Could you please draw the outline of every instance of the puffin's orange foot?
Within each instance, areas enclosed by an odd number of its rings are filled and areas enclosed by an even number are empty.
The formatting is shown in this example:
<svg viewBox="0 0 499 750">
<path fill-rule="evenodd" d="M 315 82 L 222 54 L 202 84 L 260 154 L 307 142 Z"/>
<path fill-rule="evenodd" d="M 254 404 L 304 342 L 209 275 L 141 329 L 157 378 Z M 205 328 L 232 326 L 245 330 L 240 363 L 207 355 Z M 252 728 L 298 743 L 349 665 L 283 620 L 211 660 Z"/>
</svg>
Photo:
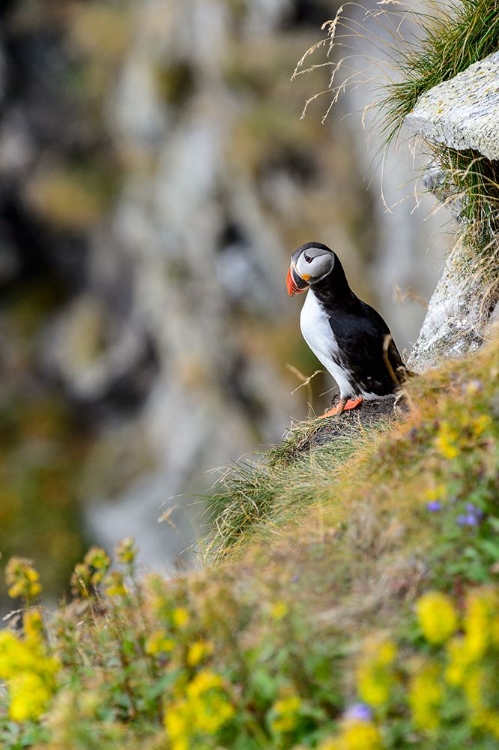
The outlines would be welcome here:
<svg viewBox="0 0 499 750">
<path fill-rule="evenodd" d="M 363 397 L 359 397 L 355 399 L 342 399 L 335 406 L 328 410 L 322 415 L 320 415 L 320 418 L 323 418 L 342 414 L 345 411 L 351 410 L 355 408 L 360 405 L 363 401 Z"/>
<path fill-rule="evenodd" d="M 343 411 L 351 410 L 357 408 L 363 401 L 363 397 L 359 397 L 355 399 L 348 399 L 344 407 Z"/>
</svg>

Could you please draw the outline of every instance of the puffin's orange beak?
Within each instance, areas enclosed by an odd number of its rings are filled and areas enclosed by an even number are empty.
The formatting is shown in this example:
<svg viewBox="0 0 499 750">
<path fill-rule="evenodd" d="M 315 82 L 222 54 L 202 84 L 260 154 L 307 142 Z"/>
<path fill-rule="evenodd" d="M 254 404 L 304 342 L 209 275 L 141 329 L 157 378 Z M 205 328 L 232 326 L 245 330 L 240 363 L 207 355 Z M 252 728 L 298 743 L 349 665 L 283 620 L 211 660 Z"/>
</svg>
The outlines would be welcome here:
<svg viewBox="0 0 499 750">
<path fill-rule="evenodd" d="M 309 286 L 308 279 L 310 279 L 310 274 L 303 277 L 299 275 L 293 263 L 291 263 L 286 276 L 286 285 L 289 296 L 294 296 L 294 295 L 305 291 Z"/>
</svg>

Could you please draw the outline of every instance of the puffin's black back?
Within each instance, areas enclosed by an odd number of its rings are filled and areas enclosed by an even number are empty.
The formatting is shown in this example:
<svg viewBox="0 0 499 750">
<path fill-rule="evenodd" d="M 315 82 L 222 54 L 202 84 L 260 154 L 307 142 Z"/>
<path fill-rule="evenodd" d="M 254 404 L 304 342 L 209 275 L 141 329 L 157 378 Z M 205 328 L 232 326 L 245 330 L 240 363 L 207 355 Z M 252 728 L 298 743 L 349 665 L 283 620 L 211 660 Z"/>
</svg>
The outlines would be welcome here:
<svg viewBox="0 0 499 750">
<path fill-rule="evenodd" d="M 406 379 L 407 371 L 393 339 L 389 343 L 386 355 L 384 353 L 385 337 L 391 335 L 387 324 L 376 310 L 358 298 L 350 288 L 340 261 L 335 254 L 335 264 L 328 276 L 313 285 L 311 289 L 323 307 L 328 317 L 330 326 L 336 342 L 334 357 L 338 364 L 351 374 L 351 378 L 360 389 L 380 396 L 394 393 L 399 381 Z M 395 380 L 386 365 L 385 356 L 387 357 L 395 376 Z"/>
</svg>

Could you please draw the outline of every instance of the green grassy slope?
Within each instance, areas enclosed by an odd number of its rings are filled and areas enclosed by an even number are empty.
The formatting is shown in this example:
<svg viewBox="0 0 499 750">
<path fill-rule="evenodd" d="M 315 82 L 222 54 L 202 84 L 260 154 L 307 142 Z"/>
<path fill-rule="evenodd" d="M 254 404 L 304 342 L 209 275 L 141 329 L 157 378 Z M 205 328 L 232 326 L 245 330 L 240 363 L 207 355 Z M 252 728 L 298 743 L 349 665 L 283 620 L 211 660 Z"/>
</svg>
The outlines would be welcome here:
<svg viewBox="0 0 499 750">
<path fill-rule="evenodd" d="M 9 750 L 22 747 L 108 750 L 119 747 L 181 750 L 205 748 L 303 748 L 338 749 L 499 747 L 499 585 L 499 342 L 496 337 L 486 348 L 462 362 L 451 363 L 410 383 L 410 411 L 403 419 L 306 451 L 297 451 L 316 424 L 302 425 L 255 467 L 235 468 L 225 479 L 216 503 L 224 520 L 211 544 L 218 561 L 168 583 L 155 576 L 140 582 L 136 576 L 133 546 L 126 542 L 117 553 L 121 568 L 110 572 L 105 554 L 92 550 L 72 581 L 78 599 L 54 618 L 46 618 L 47 633 L 40 631 L 36 607 L 25 619 L 24 632 L 0 636 L 0 675 L 7 687 L 0 695 L 0 744 Z M 28 599 L 36 597 L 37 580 L 26 562 L 10 568 L 10 584 Z"/>
</svg>

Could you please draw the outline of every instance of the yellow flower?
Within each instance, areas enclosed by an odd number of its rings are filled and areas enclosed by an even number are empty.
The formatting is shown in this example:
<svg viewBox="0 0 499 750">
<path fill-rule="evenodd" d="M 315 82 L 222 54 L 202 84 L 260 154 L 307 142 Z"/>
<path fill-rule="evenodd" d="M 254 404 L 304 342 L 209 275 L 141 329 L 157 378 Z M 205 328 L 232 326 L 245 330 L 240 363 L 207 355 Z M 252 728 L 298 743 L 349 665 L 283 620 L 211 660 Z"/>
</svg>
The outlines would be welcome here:
<svg viewBox="0 0 499 750">
<path fill-rule="evenodd" d="M 481 414 L 472 421 L 471 426 L 473 434 L 476 437 L 480 436 L 481 434 L 492 426 L 492 420 L 490 416 L 486 414 Z"/>
<path fill-rule="evenodd" d="M 202 746 L 198 740 L 201 735 L 215 735 L 223 725 L 232 718 L 235 713 L 235 709 L 226 693 L 223 678 L 219 675 L 209 670 L 203 670 L 197 674 L 185 689 L 185 693 L 172 703 L 166 706 L 164 723 L 173 750 L 185 750 Z"/>
<path fill-rule="evenodd" d="M 474 724 L 479 725 L 481 715 L 486 707 L 485 699 L 486 677 L 483 669 L 475 667 L 470 671 L 464 684 L 464 688 L 468 704 L 471 710 L 472 719 Z"/>
<path fill-rule="evenodd" d="M 127 595 L 128 591 L 125 585 L 123 575 L 120 571 L 112 571 L 106 575 L 103 582 L 104 586 L 104 591 L 107 596 L 118 596 L 122 597 Z"/>
<path fill-rule="evenodd" d="M 182 607 L 178 607 L 173 610 L 172 615 L 172 620 L 175 627 L 181 630 L 187 626 L 189 622 L 190 618 L 189 612 L 186 608 Z"/>
<path fill-rule="evenodd" d="M 39 575 L 33 566 L 32 561 L 25 558 L 11 557 L 6 567 L 5 576 L 8 587 L 8 595 L 12 598 L 16 598 L 21 597 L 29 601 L 36 598 L 42 592 L 42 587 L 39 580 Z"/>
<path fill-rule="evenodd" d="M 485 709 L 481 717 L 481 726 L 486 730 L 492 733 L 496 739 L 499 739 L 499 712 Z"/>
<path fill-rule="evenodd" d="M 451 428 L 447 422 L 443 421 L 441 424 L 435 439 L 435 444 L 438 451 L 446 458 L 450 460 L 454 459 L 459 453 L 459 449 L 458 445 L 459 435 L 457 431 Z"/>
<path fill-rule="evenodd" d="M 440 723 L 439 712 L 440 706 L 443 700 L 443 688 L 440 679 L 440 670 L 438 664 L 430 661 L 426 661 L 419 664 L 410 681 L 409 690 L 409 704 L 411 709 L 414 725 L 419 729 L 436 729 Z"/>
<path fill-rule="evenodd" d="M 175 649 L 175 642 L 166 635 L 164 631 L 158 629 L 151 634 L 146 641 L 145 648 L 146 653 L 153 655 L 164 653 L 169 653 Z"/>
<path fill-rule="evenodd" d="M 279 601 L 274 603 L 273 603 L 270 609 L 270 615 L 271 619 L 277 622 L 281 621 L 285 618 L 289 611 L 288 605 L 283 601 Z"/>
<path fill-rule="evenodd" d="M 302 706 L 302 701 L 298 695 L 292 694 L 279 699 L 273 704 L 272 709 L 274 717 L 271 721 L 271 726 L 274 731 L 278 733 L 284 733 L 293 731 L 297 726 L 300 714 L 300 710 Z"/>
<path fill-rule="evenodd" d="M 125 565 L 132 565 L 135 561 L 139 550 L 135 546 L 135 539 L 132 537 L 128 537 L 121 540 L 115 549 L 116 558 L 121 563 Z"/>
<path fill-rule="evenodd" d="M 319 745 L 318 750 L 382 750 L 383 746 L 381 734 L 377 726 L 371 721 L 346 720 L 342 726 L 340 733 L 337 737 L 326 740 Z"/>
<path fill-rule="evenodd" d="M 363 656 L 356 670 L 357 688 L 360 698 L 370 706 L 379 707 L 387 702 L 394 684 L 393 663 L 397 654 L 395 642 L 387 640 L 380 640 L 374 637 L 369 639 L 365 642 Z"/>
<path fill-rule="evenodd" d="M 427 641 L 434 644 L 441 644 L 448 640 L 451 635 L 456 631 L 458 624 L 458 616 L 451 599 L 443 593 L 435 592 L 428 592 L 419 598 L 416 604 L 416 611 L 419 624 Z"/>
<path fill-rule="evenodd" d="M 23 630 L 26 641 L 35 644 L 44 644 L 44 639 L 43 620 L 40 611 L 37 609 L 33 609 L 23 613 Z"/>
<path fill-rule="evenodd" d="M 496 709 L 495 701 L 497 680 L 494 666 L 490 665 L 488 670 L 486 666 L 474 666 L 470 671 L 464 685 L 464 691 L 467 699 L 471 723 L 475 726 L 490 732 L 497 738 L 499 738 L 499 714 Z"/>
<path fill-rule="evenodd" d="M 192 721 L 190 712 L 188 709 L 188 704 L 184 701 L 177 701 L 166 709 L 164 723 L 167 733 L 171 743 L 172 750 L 189 750 L 191 745 L 190 741 L 192 734 Z"/>
<path fill-rule="evenodd" d="M 37 621 L 36 612 L 31 612 L 31 617 L 28 621 L 26 636 L 24 640 L 7 631 L 0 632 L 0 677 L 6 681 L 9 694 L 9 715 L 15 721 L 24 721 L 30 719 L 37 719 L 46 709 L 56 687 L 54 678 L 60 667 L 59 661 L 48 654 L 44 642 L 37 629 Z"/>
<path fill-rule="evenodd" d="M 84 556 L 84 563 L 89 566 L 97 570 L 106 572 L 109 569 L 111 562 L 108 554 L 102 548 L 96 547 L 91 547 Z"/>
<path fill-rule="evenodd" d="M 187 652 L 187 664 L 191 667 L 195 667 L 208 656 L 213 653 L 213 645 L 207 641 L 201 640 L 192 643 Z"/>
<path fill-rule="evenodd" d="M 18 647 L 19 641 L 10 631 L 4 630 L 0 632 L 0 679 L 8 679 L 16 672 L 16 664 L 12 661 L 12 656 L 16 651 Z"/>
<path fill-rule="evenodd" d="M 203 670 L 198 673 L 188 685 L 186 691 L 189 698 L 197 698 L 201 695 L 215 688 L 223 688 L 224 684 L 222 676 L 210 670 Z"/>
<path fill-rule="evenodd" d="M 236 713 L 234 708 L 225 695 L 218 693 L 209 692 L 196 706 L 196 714 L 195 727 L 199 732 L 213 735 Z"/>
<path fill-rule="evenodd" d="M 92 547 L 86 554 L 83 562 L 89 571 L 91 586 L 98 586 L 102 581 L 105 575 L 109 570 L 111 563 L 109 556 L 102 548 L 96 547 Z"/>
<path fill-rule="evenodd" d="M 447 667 L 445 671 L 445 678 L 449 685 L 454 686 L 462 685 L 466 677 L 470 665 L 473 661 L 473 657 L 470 654 L 464 638 L 456 636 L 447 643 L 446 647 L 448 658 Z"/>
<path fill-rule="evenodd" d="M 447 487 L 445 484 L 441 483 L 434 486 L 428 488 L 424 494 L 425 500 L 429 502 L 440 501 L 445 500 L 447 496 Z"/>
<path fill-rule="evenodd" d="M 10 701 L 9 710 L 9 715 L 12 720 L 18 722 L 23 722 L 29 720 L 38 719 L 45 711 L 49 703 L 52 696 L 52 692 L 43 677 L 35 672 L 22 672 L 11 677 L 8 684 Z"/>
<path fill-rule="evenodd" d="M 499 645 L 499 594 L 496 588 L 488 587 L 483 587 L 470 593 L 467 598 L 466 614 L 464 619 L 465 643 L 470 658 L 476 660 L 482 658 L 490 644 Z"/>
<path fill-rule="evenodd" d="M 342 733 L 343 740 L 345 744 L 346 750 L 377 750 L 382 747 L 381 740 L 381 736 L 379 730 L 375 724 L 371 722 L 355 721 L 349 721 L 345 723 Z"/>
<path fill-rule="evenodd" d="M 447 645 L 448 661 L 445 677 L 450 685 L 457 686 L 466 684 L 475 667 L 485 656 L 489 648 L 497 648 L 499 644 L 499 593 L 496 588 L 488 587 L 481 587 L 468 594 L 464 619 L 464 637 L 453 638 Z"/>
</svg>

